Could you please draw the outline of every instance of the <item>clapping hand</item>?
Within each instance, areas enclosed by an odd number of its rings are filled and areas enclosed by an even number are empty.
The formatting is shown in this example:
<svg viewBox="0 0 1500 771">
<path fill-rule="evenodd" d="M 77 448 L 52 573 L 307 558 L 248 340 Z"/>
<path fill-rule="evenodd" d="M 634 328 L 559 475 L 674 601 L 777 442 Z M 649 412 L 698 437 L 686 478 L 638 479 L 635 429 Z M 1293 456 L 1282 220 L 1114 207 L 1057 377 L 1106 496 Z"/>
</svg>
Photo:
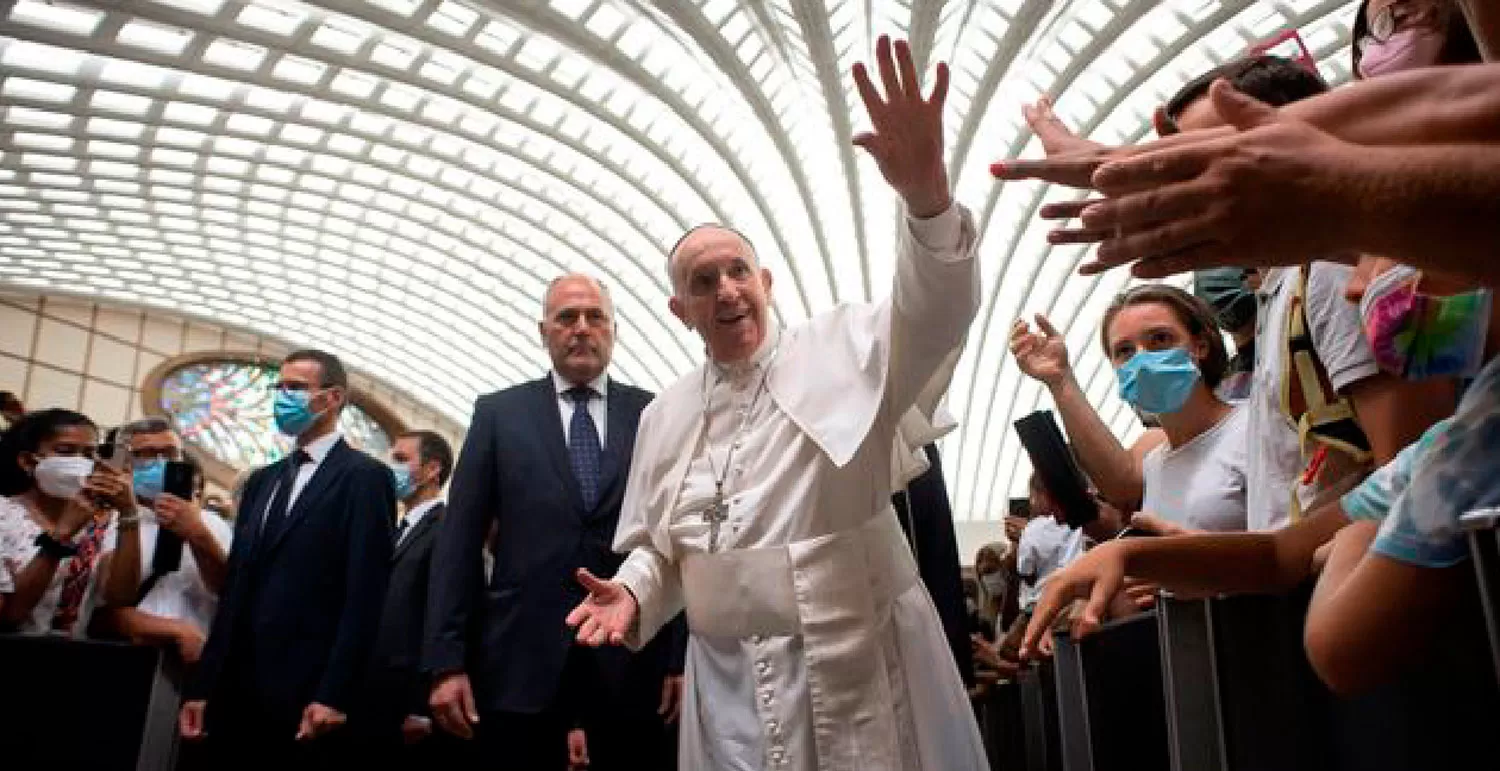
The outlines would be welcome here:
<svg viewBox="0 0 1500 771">
<path fill-rule="evenodd" d="M 893 43 L 884 35 L 878 39 L 876 55 L 884 96 L 877 90 L 863 62 L 854 66 L 853 76 L 874 130 L 856 135 L 852 141 L 869 153 L 888 182 L 903 199 L 910 215 L 917 218 L 928 218 L 945 212 L 952 204 L 943 156 L 942 114 L 949 81 L 949 72 L 946 63 L 938 63 L 931 97 L 924 99 L 909 43 L 903 40 Z"/>
</svg>

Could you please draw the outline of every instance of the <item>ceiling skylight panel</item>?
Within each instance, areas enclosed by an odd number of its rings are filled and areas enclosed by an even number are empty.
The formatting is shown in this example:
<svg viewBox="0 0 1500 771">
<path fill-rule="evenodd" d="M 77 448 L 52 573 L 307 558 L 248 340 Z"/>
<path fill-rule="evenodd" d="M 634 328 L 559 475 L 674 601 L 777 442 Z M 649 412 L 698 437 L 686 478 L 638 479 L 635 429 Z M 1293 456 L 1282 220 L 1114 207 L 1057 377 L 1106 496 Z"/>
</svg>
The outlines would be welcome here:
<svg viewBox="0 0 1500 771">
<path fill-rule="evenodd" d="M 372 5 L 403 17 L 410 17 L 422 4 L 422 0 L 364 0 L 367 4 Z"/>
<path fill-rule="evenodd" d="M 70 101 L 77 92 L 77 88 L 71 85 L 11 76 L 6 78 L 0 88 L 0 94 L 13 99 L 30 99 L 57 103 Z"/>
<path fill-rule="evenodd" d="M 321 82 L 329 69 L 328 65 L 319 61 L 289 54 L 284 54 L 272 68 L 271 75 L 277 79 L 304 86 L 314 86 Z"/>
<path fill-rule="evenodd" d="M 446 0 L 425 20 L 427 26 L 455 37 L 464 37 L 479 19 L 479 13 L 467 5 L 450 0 Z"/>
<path fill-rule="evenodd" d="M 195 33 L 180 28 L 132 18 L 122 26 L 117 35 L 117 40 L 124 45 L 156 53 L 177 57 L 191 44 Z"/>
<path fill-rule="evenodd" d="M 25 107 L 10 106 L 0 108 L 3 113 L 5 121 L 13 126 L 22 126 L 40 128 L 65 129 L 73 123 L 73 116 L 61 113 Z M 99 121 L 107 121 L 112 124 L 128 125 L 134 127 L 138 134 L 143 128 L 140 123 L 94 118 L 89 121 L 90 126 Z"/>
<path fill-rule="evenodd" d="M 367 100 L 382 83 L 382 79 L 361 71 L 343 68 L 336 73 L 327 86 L 334 92 L 360 100 Z"/>
<path fill-rule="evenodd" d="M 270 52 L 265 47 L 227 38 L 213 40 L 205 49 L 201 58 L 206 63 L 247 72 L 252 72 L 260 68 Z"/>
<path fill-rule="evenodd" d="M 387 82 L 379 98 L 380 103 L 399 111 L 412 112 L 422 99 L 419 92 L 398 83 Z"/>
<path fill-rule="evenodd" d="M 12 142 L 21 147 L 62 153 L 71 150 L 74 142 L 68 137 L 49 134 L 39 134 L 27 132 L 14 132 L 11 136 Z"/>
<path fill-rule="evenodd" d="M 38 2 L 34 0 L 20 0 L 12 9 L 9 15 L 9 20 L 28 26 L 37 27 L 80 36 L 90 36 L 98 27 L 105 15 L 104 11 L 61 2 Z"/>
<path fill-rule="evenodd" d="M 235 18 L 238 23 L 256 30 L 286 37 L 293 35 L 308 17 L 307 12 L 300 7 L 289 3 L 280 3 L 272 4 L 264 1 L 247 4 Z"/>
<path fill-rule="evenodd" d="M 585 28 L 601 40 L 609 40 L 627 23 L 627 18 L 610 3 L 606 2 L 600 4 L 585 22 Z"/>
<path fill-rule="evenodd" d="M 413 39 L 388 33 L 374 47 L 370 54 L 370 59 L 376 63 L 399 70 L 407 70 L 416 59 L 421 55 L 423 48 L 421 44 Z"/>
<path fill-rule="evenodd" d="M 109 112 L 124 113 L 139 116 L 143 115 L 149 111 L 155 102 L 150 98 L 136 95 L 104 90 L 96 90 L 93 94 L 90 101 L 92 107 L 96 109 Z"/>
<path fill-rule="evenodd" d="M 521 32 L 509 23 L 498 19 L 491 19 L 474 39 L 475 44 L 484 49 L 499 56 L 508 57 L 513 47 L 522 37 Z"/>
<path fill-rule="evenodd" d="M 655 30 L 650 24 L 641 19 L 635 19 L 626 29 L 615 42 L 616 47 L 629 58 L 639 60 L 645 50 L 660 42 Z"/>
<path fill-rule="evenodd" d="M 458 80 L 469 68 L 472 64 L 467 59 L 442 49 L 434 49 L 429 52 L 429 56 L 418 71 L 419 76 L 445 86 L 450 86 Z"/>
</svg>

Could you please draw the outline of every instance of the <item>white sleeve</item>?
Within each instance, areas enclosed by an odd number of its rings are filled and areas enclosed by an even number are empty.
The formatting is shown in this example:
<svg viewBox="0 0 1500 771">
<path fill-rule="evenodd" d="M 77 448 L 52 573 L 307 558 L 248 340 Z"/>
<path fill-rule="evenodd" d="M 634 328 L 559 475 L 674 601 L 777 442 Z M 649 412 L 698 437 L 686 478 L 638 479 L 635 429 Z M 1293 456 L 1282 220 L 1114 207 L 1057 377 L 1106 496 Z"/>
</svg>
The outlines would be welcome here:
<svg viewBox="0 0 1500 771">
<path fill-rule="evenodd" d="M 970 213 L 956 202 L 947 211 L 926 220 L 904 217 L 901 226 L 895 277 L 891 298 L 891 359 L 888 370 L 887 403 L 898 416 L 913 406 L 953 352 L 961 346 L 979 307 L 980 286 L 976 255 L 977 238 Z M 935 405 L 920 405 L 929 413 Z"/>
<path fill-rule="evenodd" d="M 1351 266 L 1325 262 L 1313 262 L 1309 269 L 1304 298 L 1307 323 L 1314 348 L 1334 389 L 1340 391 L 1357 382 L 1379 373 L 1372 349 L 1365 335 L 1358 306 L 1348 301 L 1344 293 L 1353 271 Z"/>
<path fill-rule="evenodd" d="M 638 650 L 646 645 L 664 625 L 673 619 L 684 608 L 684 598 L 677 565 L 671 562 L 647 544 L 631 551 L 613 579 L 630 589 L 638 604 L 637 624 L 627 635 L 626 646 L 633 650 Z"/>
</svg>

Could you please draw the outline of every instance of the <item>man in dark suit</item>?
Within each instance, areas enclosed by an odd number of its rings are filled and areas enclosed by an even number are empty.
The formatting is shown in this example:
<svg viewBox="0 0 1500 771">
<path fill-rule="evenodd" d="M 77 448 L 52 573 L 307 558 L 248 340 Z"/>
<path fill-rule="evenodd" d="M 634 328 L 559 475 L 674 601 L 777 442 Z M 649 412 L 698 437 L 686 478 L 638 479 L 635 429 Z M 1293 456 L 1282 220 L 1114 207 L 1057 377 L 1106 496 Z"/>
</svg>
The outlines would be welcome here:
<svg viewBox="0 0 1500 771">
<path fill-rule="evenodd" d="M 247 480 L 228 565 L 228 575 L 196 678 L 189 685 L 180 717 L 181 735 L 189 740 L 209 736 L 216 753 L 227 764 L 281 769 L 321 765 L 344 740 L 342 728 L 359 693 L 379 624 L 392 551 L 391 536 L 396 507 L 390 470 L 383 463 L 349 447 L 336 427 L 340 411 L 348 401 L 348 376 L 337 358 L 324 352 L 304 349 L 285 357 L 274 390 L 273 414 L 278 430 L 297 439 L 292 454 L 256 472 Z"/>
<path fill-rule="evenodd" d="M 574 577 L 578 568 L 612 576 L 623 559 L 611 549 L 640 414 L 653 395 L 606 376 L 616 328 L 607 291 L 591 277 L 572 275 L 556 279 L 548 289 L 539 328 L 554 367 L 546 377 L 479 398 L 459 461 L 433 559 L 425 666 L 435 679 L 430 702 L 436 723 L 462 738 L 476 737 L 488 762 L 503 758 L 511 769 L 554 771 L 568 766 L 568 729 L 583 728 L 592 770 L 654 767 L 640 760 L 642 751 L 665 743 L 666 724 L 657 709 L 674 714 L 680 693 L 680 676 L 666 681 L 674 644 L 685 644 L 685 635 L 659 635 L 660 641 L 633 657 L 622 649 L 596 650 L 575 646 L 564 618 L 586 596 Z M 481 547 L 493 522 L 496 530 L 493 572 L 486 586 L 481 584 Z"/>
<path fill-rule="evenodd" d="M 427 703 L 431 681 L 420 668 L 432 551 L 445 507 L 440 495 L 453 469 L 454 455 L 447 441 L 434 431 L 422 430 L 402 434 L 392 445 L 390 464 L 395 481 L 395 493 L 406 509 L 396 529 L 390 577 L 362 712 L 365 722 L 362 731 L 374 762 L 416 769 L 440 765 L 445 761 L 442 737 L 432 738 L 432 724 Z"/>
</svg>

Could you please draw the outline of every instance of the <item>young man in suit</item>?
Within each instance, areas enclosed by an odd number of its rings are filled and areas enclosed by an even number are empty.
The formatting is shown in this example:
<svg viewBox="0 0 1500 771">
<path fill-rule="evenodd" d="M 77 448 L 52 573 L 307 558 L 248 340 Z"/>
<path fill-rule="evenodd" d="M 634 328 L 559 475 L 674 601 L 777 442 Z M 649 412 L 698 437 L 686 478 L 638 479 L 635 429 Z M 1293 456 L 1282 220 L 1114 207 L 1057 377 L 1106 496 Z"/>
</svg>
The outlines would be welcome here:
<svg viewBox="0 0 1500 771">
<path fill-rule="evenodd" d="M 395 480 L 395 492 L 405 509 L 394 535 L 390 577 L 368 683 L 370 690 L 363 710 L 368 714 L 362 732 L 377 763 L 401 757 L 414 763 L 402 763 L 403 767 L 420 768 L 441 763 L 441 742 L 434 739 L 427 701 L 431 683 L 420 667 L 431 559 L 436 536 L 445 508 L 441 493 L 451 474 L 455 456 L 444 437 L 428 429 L 401 434 L 391 447 L 389 464 Z"/>
<path fill-rule="evenodd" d="M 606 289 L 589 276 L 569 275 L 552 282 L 546 295 L 539 330 L 554 367 L 547 376 L 478 399 L 433 555 L 425 665 L 435 681 L 430 700 L 435 722 L 450 733 L 477 740 L 484 758 L 504 758 L 515 768 L 549 770 L 567 767 L 569 728 L 581 727 L 587 737 L 590 769 L 660 767 L 640 757 L 645 748 L 666 745 L 664 712 L 674 717 L 681 677 L 669 677 L 672 639 L 633 656 L 622 650 L 594 651 L 575 646 L 563 622 L 568 612 L 585 597 L 573 576 L 580 567 L 612 576 L 623 558 L 611 549 L 640 413 L 653 395 L 607 376 L 616 325 Z M 496 529 L 494 563 L 488 586 L 483 585 L 480 550 L 493 523 Z"/>
<path fill-rule="evenodd" d="M 209 737 L 217 755 L 230 765 L 285 769 L 322 765 L 335 758 L 345 741 L 343 725 L 359 693 L 379 626 L 391 556 L 395 499 L 389 467 L 346 444 L 337 428 L 339 413 L 348 401 L 348 377 L 339 359 L 323 351 L 302 350 L 285 357 L 274 390 L 273 414 L 279 431 L 296 438 L 292 454 L 255 472 L 246 483 L 229 560 L 228 576 L 196 679 L 188 686 L 179 726 L 184 739 Z"/>
</svg>

